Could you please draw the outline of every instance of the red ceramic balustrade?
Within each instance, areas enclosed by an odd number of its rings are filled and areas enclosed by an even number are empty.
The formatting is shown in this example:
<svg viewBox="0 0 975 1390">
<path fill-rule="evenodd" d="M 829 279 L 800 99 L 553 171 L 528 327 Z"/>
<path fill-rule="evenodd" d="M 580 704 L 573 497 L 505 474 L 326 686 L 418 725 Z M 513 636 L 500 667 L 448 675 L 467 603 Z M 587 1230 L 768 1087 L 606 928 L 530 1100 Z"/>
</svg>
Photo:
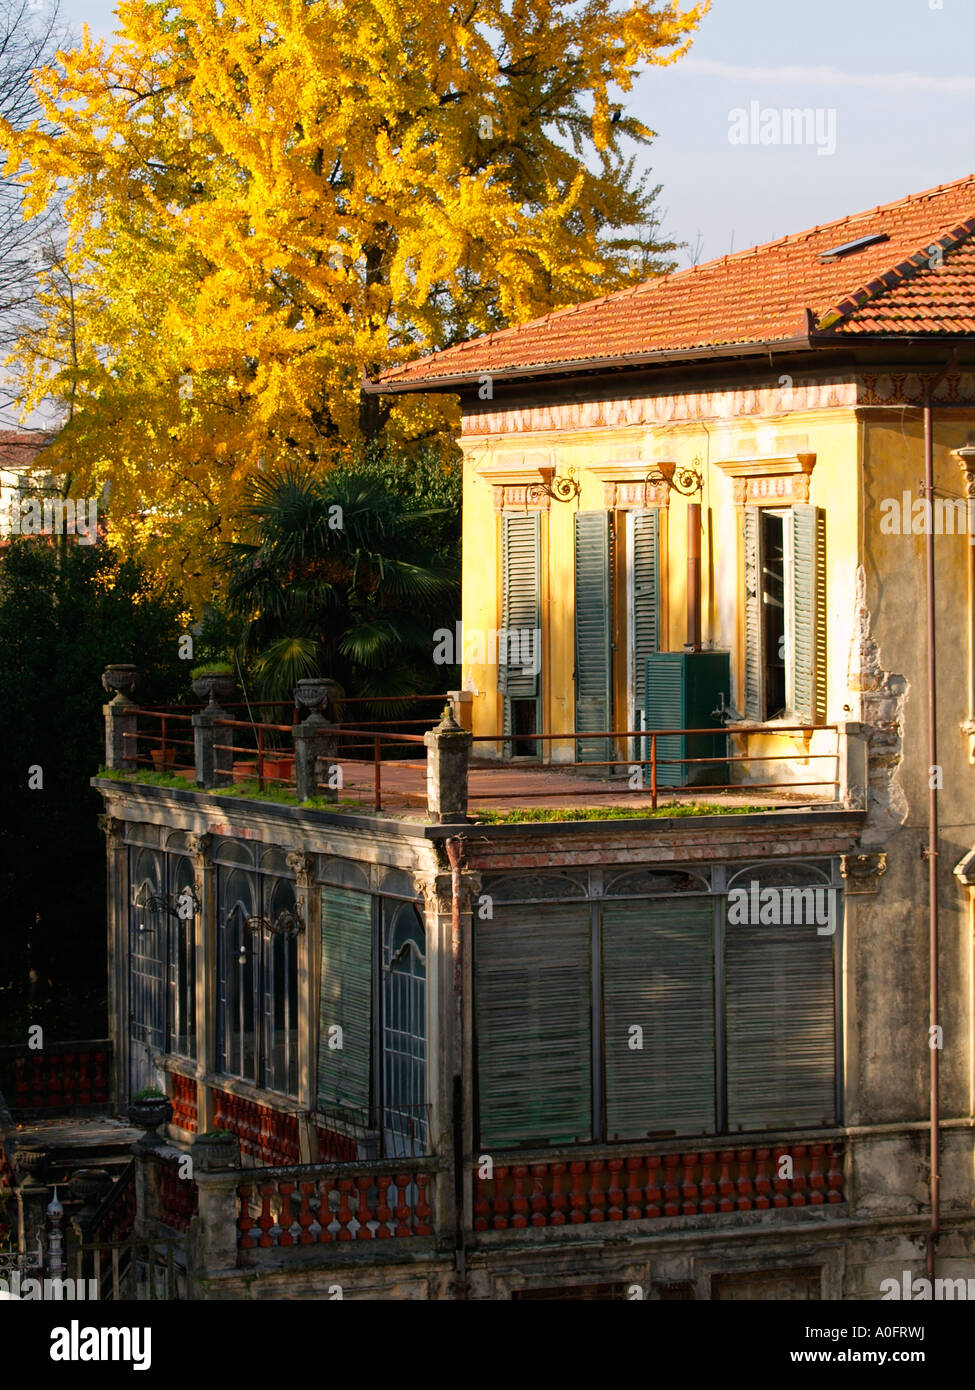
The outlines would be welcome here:
<svg viewBox="0 0 975 1390">
<path fill-rule="evenodd" d="M 238 1245 L 243 1249 L 270 1248 L 431 1236 L 430 1174 L 425 1172 L 335 1174 L 326 1176 L 294 1177 L 246 1182 L 239 1185 Z"/>
<path fill-rule="evenodd" d="M 198 1132 L 197 1085 L 195 1079 L 173 1072 L 170 1077 L 171 1100 L 173 1107 L 173 1125 L 189 1134 Z"/>
<path fill-rule="evenodd" d="M 261 1166 L 291 1166 L 300 1161 L 297 1117 L 223 1091 L 214 1091 L 214 1128 L 228 1129 L 238 1138 L 242 1153 L 252 1156 Z"/>
<path fill-rule="evenodd" d="M 523 1164 L 495 1164 L 492 1178 L 474 1177 L 474 1229 L 484 1231 L 690 1216 L 835 1204 L 843 1201 L 842 1146 L 831 1142 L 696 1153 L 551 1161 Z"/>
<path fill-rule="evenodd" d="M 106 1103 L 108 1099 L 108 1083 L 111 1059 L 111 1046 L 89 1047 L 83 1046 L 75 1050 L 48 1048 L 13 1059 L 13 1105 L 14 1109 L 58 1110 Z"/>
</svg>

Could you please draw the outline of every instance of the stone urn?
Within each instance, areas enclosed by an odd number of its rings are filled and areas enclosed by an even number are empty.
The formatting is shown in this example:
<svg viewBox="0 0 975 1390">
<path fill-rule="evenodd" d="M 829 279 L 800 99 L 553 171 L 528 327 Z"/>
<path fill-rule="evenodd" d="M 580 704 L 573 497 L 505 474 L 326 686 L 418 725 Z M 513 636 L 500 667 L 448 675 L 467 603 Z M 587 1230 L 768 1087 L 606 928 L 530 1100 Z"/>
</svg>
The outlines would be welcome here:
<svg viewBox="0 0 975 1390">
<path fill-rule="evenodd" d="M 128 1106 L 126 1112 L 128 1119 L 133 1126 L 154 1133 L 161 1125 L 170 1123 L 173 1115 L 173 1108 L 169 1099 L 163 1096 L 136 1098 Z"/>
<path fill-rule="evenodd" d="M 193 680 L 192 685 L 193 692 L 201 699 L 207 701 L 209 705 L 218 706 L 223 702 L 229 700 L 235 690 L 235 681 L 232 675 L 224 673 L 212 673 L 199 676 Z"/>
<path fill-rule="evenodd" d="M 23 1148 L 17 1147 L 14 1152 L 15 1164 L 25 1178 L 36 1184 L 40 1183 L 47 1168 L 49 1160 L 48 1152 L 42 1148 L 32 1146 Z"/>
<path fill-rule="evenodd" d="M 311 677 L 300 679 L 297 683 L 294 692 L 295 703 L 310 710 L 310 718 L 317 720 L 332 717 L 336 703 L 341 695 L 341 690 L 337 682 L 330 678 Z"/>
<path fill-rule="evenodd" d="M 124 701 L 134 692 L 139 680 L 137 668 L 132 664 L 112 664 L 105 668 L 101 678 L 103 688 L 117 699 Z"/>
<path fill-rule="evenodd" d="M 219 1130 L 195 1136 L 191 1148 L 194 1168 L 204 1172 L 236 1169 L 240 1167 L 239 1139 L 229 1131 Z"/>
<path fill-rule="evenodd" d="M 97 1168 L 84 1168 L 75 1171 L 70 1180 L 70 1186 L 74 1195 L 89 1207 L 94 1207 L 113 1184 L 113 1179 L 106 1170 Z"/>
</svg>

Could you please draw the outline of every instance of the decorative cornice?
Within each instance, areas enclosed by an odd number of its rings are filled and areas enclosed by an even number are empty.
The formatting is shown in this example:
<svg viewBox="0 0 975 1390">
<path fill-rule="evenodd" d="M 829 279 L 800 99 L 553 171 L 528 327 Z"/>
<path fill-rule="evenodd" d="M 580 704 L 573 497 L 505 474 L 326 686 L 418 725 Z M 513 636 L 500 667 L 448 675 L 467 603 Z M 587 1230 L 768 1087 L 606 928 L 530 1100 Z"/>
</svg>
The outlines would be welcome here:
<svg viewBox="0 0 975 1390">
<path fill-rule="evenodd" d="M 805 504 L 809 503 L 811 475 L 817 460 L 816 453 L 798 453 L 793 455 L 786 455 L 716 460 L 714 465 L 734 481 L 734 506 L 741 508 L 747 505 L 780 504 L 794 502 Z"/>
<path fill-rule="evenodd" d="M 449 916 L 452 911 L 452 875 L 448 873 L 425 874 L 415 872 L 413 879 L 415 888 L 423 897 L 428 910 L 443 916 Z M 460 888 L 460 910 L 462 914 L 470 914 L 476 910 L 477 900 L 480 894 L 482 881 L 480 872 L 462 870 Z"/>
<path fill-rule="evenodd" d="M 187 834 L 186 839 L 186 852 L 191 857 L 206 860 L 212 847 L 214 837 L 209 832 L 199 834 Z"/>
</svg>

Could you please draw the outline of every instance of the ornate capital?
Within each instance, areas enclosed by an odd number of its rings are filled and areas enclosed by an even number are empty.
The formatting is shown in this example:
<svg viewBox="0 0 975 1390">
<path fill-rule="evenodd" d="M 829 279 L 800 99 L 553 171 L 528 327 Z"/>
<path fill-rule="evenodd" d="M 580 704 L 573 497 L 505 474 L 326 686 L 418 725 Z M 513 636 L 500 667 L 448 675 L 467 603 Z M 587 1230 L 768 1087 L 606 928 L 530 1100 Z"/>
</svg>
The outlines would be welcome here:
<svg viewBox="0 0 975 1390">
<path fill-rule="evenodd" d="M 841 856 L 841 872 L 845 882 L 845 890 L 847 894 L 877 894 L 879 879 L 887 871 L 887 854 L 883 852 L 845 855 Z"/>
<path fill-rule="evenodd" d="M 109 840 L 123 841 L 125 822 L 119 818 L 106 814 L 98 816 L 98 823 L 99 827 Z"/>
<path fill-rule="evenodd" d="M 310 887 L 314 879 L 315 865 L 315 856 L 309 853 L 296 851 L 286 854 L 286 862 L 288 866 L 295 874 L 298 886 L 304 888 Z"/>
<path fill-rule="evenodd" d="M 187 834 L 186 839 L 186 851 L 189 856 L 204 859 L 208 856 L 212 845 L 213 836 L 207 832 L 202 834 Z"/>
<path fill-rule="evenodd" d="M 448 872 L 433 874 L 416 873 L 413 878 L 416 889 L 423 897 L 428 910 L 448 917 L 452 911 L 452 875 Z M 474 872 L 463 870 L 461 874 L 460 891 L 460 910 L 462 914 L 469 914 L 475 911 L 481 888 L 481 876 L 479 872 Z"/>
</svg>

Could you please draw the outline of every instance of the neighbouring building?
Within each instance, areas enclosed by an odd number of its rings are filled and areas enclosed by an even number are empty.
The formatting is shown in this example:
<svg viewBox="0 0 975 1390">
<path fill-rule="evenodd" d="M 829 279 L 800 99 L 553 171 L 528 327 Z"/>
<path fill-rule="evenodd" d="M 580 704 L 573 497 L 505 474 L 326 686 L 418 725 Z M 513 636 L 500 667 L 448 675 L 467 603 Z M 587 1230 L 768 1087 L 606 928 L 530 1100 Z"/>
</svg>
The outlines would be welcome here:
<svg viewBox="0 0 975 1390">
<path fill-rule="evenodd" d="M 975 1259 L 972 748 L 975 731 L 975 556 L 966 501 L 975 494 L 975 177 L 970 179 L 479 339 L 385 373 L 375 389 L 459 394 L 464 466 L 464 631 L 430 637 L 460 645 L 464 677 L 445 718 L 400 762 L 360 751 L 379 726 L 328 719 L 327 681 L 305 691 L 289 754 L 280 726 L 250 724 L 215 701 L 192 716 L 136 707 L 133 672 L 107 673 L 107 773 L 95 781 L 106 803 L 115 1099 L 157 1080 L 173 1104 L 164 1143 L 142 1145 L 133 1220 L 141 1238 L 183 1232 L 190 1291 L 197 1297 L 871 1299 L 904 1273 L 967 1279 Z M 541 803 L 591 811 L 594 819 L 547 822 L 482 814 Z M 929 681 L 925 524 L 934 534 L 936 665 Z M 154 749 L 158 768 L 189 771 L 184 786 L 134 779 Z M 296 786 L 293 803 L 263 799 L 265 779 Z M 341 803 L 329 774 L 346 767 Z"/>
</svg>

